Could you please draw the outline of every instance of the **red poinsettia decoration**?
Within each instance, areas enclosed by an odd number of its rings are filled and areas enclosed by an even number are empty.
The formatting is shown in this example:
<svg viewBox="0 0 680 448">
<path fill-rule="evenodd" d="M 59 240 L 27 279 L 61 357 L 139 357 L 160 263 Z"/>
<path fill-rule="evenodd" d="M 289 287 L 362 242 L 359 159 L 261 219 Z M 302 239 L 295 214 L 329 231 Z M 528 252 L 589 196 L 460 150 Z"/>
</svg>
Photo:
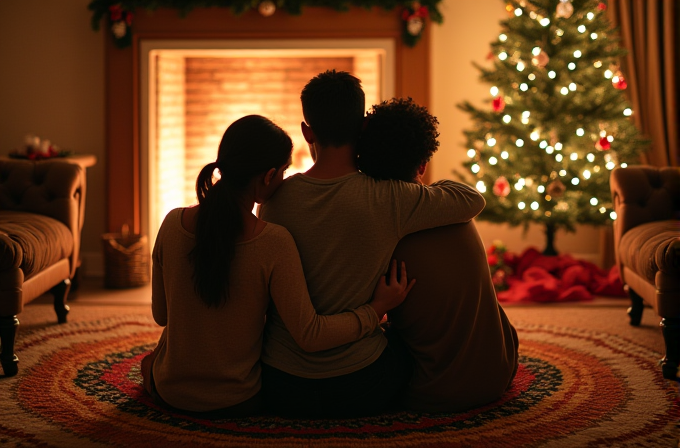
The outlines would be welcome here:
<svg viewBox="0 0 680 448">
<path fill-rule="evenodd" d="M 109 7 L 110 19 L 115 22 L 121 20 L 123 17 L 123 11 L 121 5 L 117 4 L 116 5 L 112 5 Z"/>
<path fill-rule="evenodd" d="M 492 106 L 495 112 L 501 112 L 503 111 L 505 106 L 505 102 L 502 96 L 499 96 L 494 98 L 492 102 Z"/>
<path fill-rule="evenodd" d="M 499 176 L 494 183 L 492 190 L 494 194 L 500 197 L 505 197 L 509 194 L 510 190 L 510 185 L 508 180 L 503 176 Z"/>
<path fill-rule="evenodd" d="M 608 150 L 612 147 L 607 137 L 602 137 L 597 141 L 595 145 L 596 149 L 601 150 Z"/>
<path fill-rule="evenodd" d="M 487 259 L 494 287 L 496 291 L 502 291 L 508 289 L 507 277 L 512 274 L 514 269 L 513 265 L 508 264 L 507 249 L 501 241 L 497 240 L 487 249 Z"/>
<path fill-rule="evenodd" d="M 408 21 L 411 19 L 416 18 L 425 19 L 428 15 L 428 10 L 426 6 L 422 6 L 416 2 L 410 7 L 406 7 L 402 12 L 402 18 L 404 21 Z"/>
<path fill-rule="evenodd" d="M 495 266 L 497 263 L 498 265 L 498 256 L 495 254 L 489 254 L 487 257 L 487 259 L 489 266 Z"/>
</svg>

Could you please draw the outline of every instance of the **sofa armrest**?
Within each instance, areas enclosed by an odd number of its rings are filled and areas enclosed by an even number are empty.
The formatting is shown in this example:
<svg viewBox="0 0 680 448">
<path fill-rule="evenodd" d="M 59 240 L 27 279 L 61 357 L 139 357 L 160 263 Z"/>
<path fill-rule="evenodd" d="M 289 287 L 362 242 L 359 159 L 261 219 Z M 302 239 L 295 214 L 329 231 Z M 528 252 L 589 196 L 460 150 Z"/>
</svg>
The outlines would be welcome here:
<svg viewBox="0 0 680 448">
<path fill-rule="evenodd" d="M 0 160 L 0 210 L 11 210 L 35 213 L 51 217 L 65 224 L 73 234 L 74 249 L 70 259 L 71 277 L 75 274 L 79 259 L 81 232 L 84 220 L 85 198 L 86 183 L 84 169 L 77 164 L 67 163 L 63 161 L 42 161 L 36 162 L 21 160 Z"/>
<path fill-rule="evenodd" d="M 630 229 L 645 223 L 680 218 L 680 169 L 671 167 L 665 167 L 661 168 L 644 165 L 637 165 L 624 168 L 616 168 L 610 175 L 610 186 L 613 205 L 618 217 L 614 223 L 614 242 L 617 255 L 617 262 L 620 263 L 618 249 L 621 238 Z"/>
</svg>

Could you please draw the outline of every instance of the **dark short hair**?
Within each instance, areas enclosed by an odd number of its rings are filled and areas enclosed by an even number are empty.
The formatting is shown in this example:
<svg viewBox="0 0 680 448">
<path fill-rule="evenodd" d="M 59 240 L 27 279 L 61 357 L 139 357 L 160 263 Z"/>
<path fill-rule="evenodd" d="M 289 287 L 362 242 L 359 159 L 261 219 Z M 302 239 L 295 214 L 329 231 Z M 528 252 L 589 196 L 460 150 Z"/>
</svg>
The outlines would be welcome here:
<svg viewBox="0 0 680 448">
<path fill-rule="evenodd" d="M 428 112 L 427 108 L 416 104 L 412 99 L 396 98 L 373 106 L 366 119 L 365 126 L 357 146 L 358 162 L 359 170 L 375 179 L 393 179 L 411 182 L 415 179 L 420 166 L 429 161 L 438 148 L 438 120 Z"/>
<path fill-rule="evenodd" d="M 329 70 L 318 75 L 309 81 L 301 93 L 301 99 L 303 114 L 306 122 L 312 130 L 321 146 L 340 146 L 348 144 L 354 145 L 358 139 L 365 111 L 365 96 L 359 79 L 346 72 L 341 71 Z"/>
</svg>

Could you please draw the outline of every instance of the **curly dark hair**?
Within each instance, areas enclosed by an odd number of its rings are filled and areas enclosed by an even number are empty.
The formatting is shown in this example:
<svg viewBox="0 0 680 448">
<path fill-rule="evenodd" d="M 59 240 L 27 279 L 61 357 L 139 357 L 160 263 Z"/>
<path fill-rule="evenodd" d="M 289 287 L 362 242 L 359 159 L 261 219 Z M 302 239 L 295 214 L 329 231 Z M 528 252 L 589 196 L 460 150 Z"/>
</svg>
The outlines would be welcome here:
<svg viewBox="0 0 680 448">
<path fill-rule="evenodd" d="M 357 144 L 358 167 L 362 172 L 376 179 L 392 179 L 413 182 L 421 165 L 429 161 L 439 147 L 437 127 L 439 123 L 436 117 L 432 116 L 425 107 L 417 105 L 412 99 L 396 98 L 373 106 L 365 120 L 365 127 Z"/>
</svg>

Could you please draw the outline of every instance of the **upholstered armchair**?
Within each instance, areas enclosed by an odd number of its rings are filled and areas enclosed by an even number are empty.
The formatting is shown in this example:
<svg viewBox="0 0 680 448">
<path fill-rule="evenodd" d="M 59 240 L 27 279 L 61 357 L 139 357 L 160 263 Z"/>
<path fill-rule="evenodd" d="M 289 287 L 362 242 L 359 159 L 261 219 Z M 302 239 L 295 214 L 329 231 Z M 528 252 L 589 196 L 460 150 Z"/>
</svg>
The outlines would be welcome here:
<svg viewBox="0 0 680 448">
<path fill-rule="evenodd" d="M 18 358 L 14 353 L 14 344 L 19 324 L 17 317 L 27 303 L 49 291 L 54 295 L 54 307 L 59 323 L 65 323 L 68 310 L 66 302 L 70 287 L 70 280 L 74 277 L 79 259 L 81 230 L 83 225 L 85 204 L 85 175 L 82 166 L 62 161 L 48 161 L 0 160 L 0 340 L 2 347 L 0 360 L 5 376 L 15 375 L 18 370 Z"/>
<path fill-rule="evenodd" d="M 628 311 L 631 325 L 639 326 L 645 302 L 651 306 L 661 318 L 661 324 L 667 353 L 661 362 L 664 378 L 677 380 L 678 367 L 680 358 L 680 169 L 668 167 L 662 168 L 647 166 L 630 166 L 616 169 L 611 173 L 610 184 L 613 202 L 617 217 L 614 223 L 614 235 L 616 255 L 623 282 L 627 285 L 632 304 Z"/>
</svg>

